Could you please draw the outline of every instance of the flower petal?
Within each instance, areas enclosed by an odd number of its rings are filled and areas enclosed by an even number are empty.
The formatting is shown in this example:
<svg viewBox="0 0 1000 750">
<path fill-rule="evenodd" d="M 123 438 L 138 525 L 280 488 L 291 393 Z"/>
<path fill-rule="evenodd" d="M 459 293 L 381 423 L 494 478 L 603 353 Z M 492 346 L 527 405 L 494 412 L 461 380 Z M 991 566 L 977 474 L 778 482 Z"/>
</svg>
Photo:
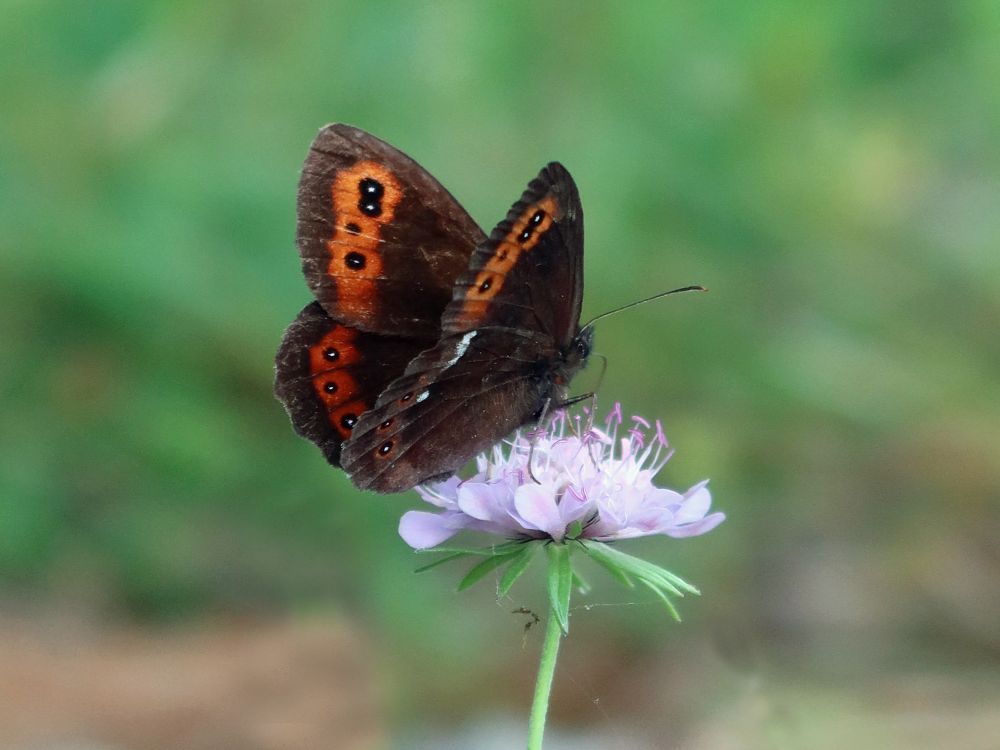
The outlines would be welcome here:
<svg viewBox="0 0 1000 750">
<path fill-rule="evenodd" d="M 726 517 L 724 513 L 720 512 L 715 512 L 696 522 L 674 527 L 663 532 L 665 534 L 673 538 L 684 538 L 700 535 L 712 530 L 724 521 Z"/>
<path fill-rule="evenodd" d="M 463 516 L 457 513 L 433 513 L 421 511 L 408 511 L 402 517 L 399 524 L 399 534 L 408 545 L 415 549 L 424 549 L 436 546 L 449 538 L 466 525 L 462 520 Z"/>
<path fill-rule="evenodd" d="M 445 481 L 416 486 L 415 489 L 424 501 L 441 508 L 454 508 L 461 480 L 458 476 L 453 476 Z"/>
<path fill-rule="evenodd" d="M 693 522 L 702 519 L 711 507 L 711 495 L 706 486 L 707 480 L 693 487 L 685 493 L 683 501 L 676 514 L 677 524 Z"/>
<path fill-rule="evenodd" d="M 527 527 L 545 532 L 558 541 L 562 538 L 565 532 L 565 523 L 562 519 L 555 498 L 555 486 L 547 484 L 536 484 L 532 482 L 518 487 L 514 495 L 515 507 L 519 516 Z"/>
<path fill-rule="evenodd" d="M 592 513 L 594 505 L 587 497 L 584 491 L 571 484 L 565 488 L 559 501 L 558 506 L 560 515 L 565 526 Z"/>
<path fill-rule="evenodd" d="M 458 494 L 457 506 L 464 513 L 479 520 L 490 521 L 497 519 L 496 506 L 497 493 L 493 485 L 483 482 L 468 481 L 460 488 Z"/>
</svg>

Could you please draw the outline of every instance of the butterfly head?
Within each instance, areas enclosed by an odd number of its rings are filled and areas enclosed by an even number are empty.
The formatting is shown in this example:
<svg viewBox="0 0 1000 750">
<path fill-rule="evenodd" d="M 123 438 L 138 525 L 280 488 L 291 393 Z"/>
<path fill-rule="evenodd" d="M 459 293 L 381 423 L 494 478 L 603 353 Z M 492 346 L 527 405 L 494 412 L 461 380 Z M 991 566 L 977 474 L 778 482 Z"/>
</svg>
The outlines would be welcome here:
<svg viewBox="0 0 1000 750">
<path fill-rule="evenodd" d="M 594 329 L 590 327 L 585 327 L 576 334 L 562 353 L 561 361 L 555 373 L 555 383 L 560 386 L 567 385 L 574 375 L 585 366 L 593 348 Z"/>
<path fill-rule="evenodd" d="M 586 326 L 577 333 L 572 342 L 572 347 L 574 351 L 574 355 L 582 365 L 586 361 L 593 349 L 594 333 L 594 328 L 591 326 Z"/>
</svg>

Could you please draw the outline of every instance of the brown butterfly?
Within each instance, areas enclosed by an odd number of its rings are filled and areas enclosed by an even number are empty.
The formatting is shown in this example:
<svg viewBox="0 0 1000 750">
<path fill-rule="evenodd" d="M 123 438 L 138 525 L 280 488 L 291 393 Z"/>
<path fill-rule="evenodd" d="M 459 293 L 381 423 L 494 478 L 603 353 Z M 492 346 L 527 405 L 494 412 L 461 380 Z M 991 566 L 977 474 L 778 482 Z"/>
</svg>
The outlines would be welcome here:
<svg viewBox="0 0 1000 750">
<path fill-rule="evenodd" d="M 471 458 L 522 425 L 539 420 L 548 408 L 565 404 L 569 380 L 584 364 L 591 350 L 593 329 L 579 324 L 583 287 L 583 213 L 577 189 L 567 170 L 556 162 L 545 166 L 488 237 L 435 178 L 402 152 L 358 128 L 337 124 L 323 128 L 310 147 L 299 183 L 297 241 L 307 282 L 317 300 L 306 306 L 286 331 L 276 357 L 275 393 L 288 412 L 296 432 L 316 443 L 331 464 L 342 467 L 358 488 L 397 493 L 430 479 L 451 475 Z"/>
</svg>

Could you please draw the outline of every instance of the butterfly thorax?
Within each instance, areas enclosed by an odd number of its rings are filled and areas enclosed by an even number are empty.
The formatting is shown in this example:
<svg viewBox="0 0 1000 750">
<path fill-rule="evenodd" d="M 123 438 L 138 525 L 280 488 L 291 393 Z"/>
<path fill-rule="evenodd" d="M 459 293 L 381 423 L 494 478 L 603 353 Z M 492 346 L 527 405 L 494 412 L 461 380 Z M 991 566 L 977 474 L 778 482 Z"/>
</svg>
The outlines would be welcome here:
<svg viewBox="0 0 1000 750">
<path fill-rule="evenodd" d="M 538 369 L 540 376 L 547 378 L 551 384 L 551 392 L 545 396 L 552 399 L 556 406 L 566 401 L 569 395 L 568 386 L 574 375 L 585 367 L 589 356 L 593 348 L 593 336 L 594 332 L 592 328 L 585 328 L 575 335 L 567 346 L 560 348 L 555 362 L 539 362 Z"/>
</svg>

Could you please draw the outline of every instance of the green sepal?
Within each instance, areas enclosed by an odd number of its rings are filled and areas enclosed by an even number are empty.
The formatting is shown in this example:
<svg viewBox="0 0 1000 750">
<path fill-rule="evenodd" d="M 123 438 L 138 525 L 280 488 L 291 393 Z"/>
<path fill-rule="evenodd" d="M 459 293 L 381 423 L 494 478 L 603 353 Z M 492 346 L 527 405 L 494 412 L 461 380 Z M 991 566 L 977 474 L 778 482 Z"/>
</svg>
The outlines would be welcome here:
<svg viewBox="0 0 1000 750">
<path fill-rule="evenodd" d="M 681 623 L 681 618 L 678 611 L 673 603 L 667 595 L 659 588 L 645 579 L 641 579 L 641 582 L 653 591 L 658 597 L 668 610 L 674 620 Z"/>
<path fill-rule="evenodd" d="M 414 570 L 415 573 L 419 573 L 424 572 L 440 565 L 466 556 L 471 553 L 465 552 L 452 552 L 438 559 L 419 567 Z"/>
<path fill-rule="evenodd" d="M 590 557 L 611 573 L 616 578 L 630 587 L 634 587 L 633 578 L 650 588 L 664 604 L 674 619 L 680 620 L 679 614 L 670 598 L 672 596 L 683 597 L 685 592 L 695 594 L 701 593 L 696 588 L 676 575 L 656 565 L 614 549 L 605 543 L 588 541 L 579 542 Z"/>
<path fill-rule="evenodd" d="M 421 554 L 434 553 L 443 554 L 443 557 L 425 565 L 419 567 L 413 572 L 418 573 L 424 572 L 444 563 L 469 555 L 485 557 L 492 557 L 498 555 L 509 555 L 527 543 L 521 540 L 511 540 L 501 544 L 475 548 L 450 546 L 414 550 Z"/>
<path fill-rule="evenodd" d="M 533 543 L 527 543 L 522 546 L 522 549 L 513 555 L 510 566 L 505 572 L 498 586 L 497 595 L 500 597 L 505 596 L 516 581 L 525 571 L 529 565 L 533 557 L 535 550 L 538 545 Z"/>
<path fill-rule="evenodd" d="M 607 543 L 585 541 L 581 542 L 591 557 L 598 561 L 604 560 L 604 567 L 614 566 L 618 568 L 625 574 L 654 584 L 667 592 L 677 596 L 683 596 L 685 592 L 697 595 L 700 594 L 699 590 L 676 575 L 656 565 L 624 553 L 611 547 Z"/>
<path fill-rule="evenodd" d="M 458 585 L 457 590 L 461 591 L 469 587 L 494 570 L 510 562 L 516 555 L 520 554 L 520 550 L 514 551 L 496 555 L 483 560 L 471 568 Z"/>
<path fill-rule="evenodd" d="M 568 621 L 569 605 L 572 589 L 573 573 L 571 563 L 569 546 L 558 543 L 552 543 L 545 546 L 548 556 L 547 587 L 552 614 L 557 620 L 563 633 L 568 633 Z"/>
<path fill-rule="evenodd" d="M 491 556 L 495 554 L 505 554 L 526 543 L 527 540 L 517 539 L 513 539 L 499 544 L 481 547 L 441 546 L 414 550 L 419 554 L 448 553 L 458 553 L 481 556 Z"/>
<path fill-rule="evenodd" d="M 581 543 L 581 545 L 590 557 L 620 583 L 629 588 L 634 588 L 635 584 L 625 571 L 613 563 L 607 558 L 599 554 L 595 554 L 592 550 L 590 545 Z"/>
</svg>

